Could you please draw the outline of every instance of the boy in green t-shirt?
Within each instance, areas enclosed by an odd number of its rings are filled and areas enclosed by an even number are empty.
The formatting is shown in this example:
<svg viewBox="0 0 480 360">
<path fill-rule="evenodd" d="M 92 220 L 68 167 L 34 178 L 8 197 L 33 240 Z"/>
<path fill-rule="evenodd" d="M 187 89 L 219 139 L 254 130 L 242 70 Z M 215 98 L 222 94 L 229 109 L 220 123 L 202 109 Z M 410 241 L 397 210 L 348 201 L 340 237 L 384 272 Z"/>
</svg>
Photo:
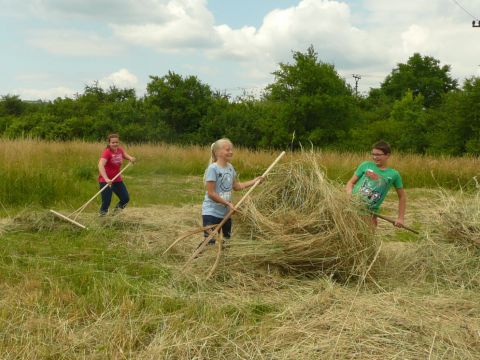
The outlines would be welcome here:
<svg viewBox="0 0 480 360">
<path fill-rule="evenodd" d="M 374 213 L 378 212 L 380 206 L 392 185 L 395 187 L 399 199 L 398 216 L 394 226 L 401 227 L 404 225 L 404 217 L 406 205 L 406 197 L 401 177 L 398 171 L 387 166 L 391 151 L 390 145 L 382 140 L 373 145 L 371 154 L 374 161 L 365 161 L 358 167 L 351 179 L 347 182 L 346 189 L 347 193 L 352 194 L 357 194 L 366 204 L 368 209 Z M 372 224 L 377 227 L 377 216 L 372 215 Z"/>
</svg>

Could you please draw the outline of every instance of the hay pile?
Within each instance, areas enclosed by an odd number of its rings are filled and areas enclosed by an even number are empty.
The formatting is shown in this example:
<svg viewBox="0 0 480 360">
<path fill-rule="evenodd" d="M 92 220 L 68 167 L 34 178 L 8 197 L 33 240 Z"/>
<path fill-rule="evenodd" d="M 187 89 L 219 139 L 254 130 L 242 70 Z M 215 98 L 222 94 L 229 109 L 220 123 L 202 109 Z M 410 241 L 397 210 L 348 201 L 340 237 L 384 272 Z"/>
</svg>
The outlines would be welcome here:
<svg viewBox="0 0 480 360">
<path fill-rule="evenodd" d="M 14 222 L 12 218 L 8 217 L 6 218 L 0 218 L 0 235 L 2 235 L 10 231 L 14 228 Z"/>
<path fill-rule="evenodd" d="M 438 229 L 440 233 L 440 238 L 452 242 L 467 245 L 475 245 L 480 247 L 480 191 L 473 195 L 464 193 L 454 194 L 443 192 L 440 198 L 442 205 L 441 210 L 437 212 L 437 216 L 436 221 Z"/>
<path fill-rule="evenodd" d="M 363 276 L 374 259 L 378 246 L 370 227 L 361 215 L 360 204 L 356 204 L 345 192 L 343 188 L 327 179 L 316 158 L 311 154 L 304 154 L 300 160 L 280 165 L 241 210 L 242 214 L 240 237 L 247 241 L 232 241 L 232 255 L 247 263 L 279 267 L 283 271 L 305 274 L 320 273 L 331 275 L 339 275 L 343 278 L 354 276 Z"/>
</svg>

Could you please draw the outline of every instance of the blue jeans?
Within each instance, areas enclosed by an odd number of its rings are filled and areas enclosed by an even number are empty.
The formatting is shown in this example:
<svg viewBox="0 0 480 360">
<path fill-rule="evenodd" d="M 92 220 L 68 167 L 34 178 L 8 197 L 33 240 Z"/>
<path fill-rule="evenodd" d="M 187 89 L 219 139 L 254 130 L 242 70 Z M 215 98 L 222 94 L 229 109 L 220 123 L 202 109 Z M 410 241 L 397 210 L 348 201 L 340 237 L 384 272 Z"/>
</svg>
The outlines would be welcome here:
<svg viewBox="0 0 480 360">
<path fill-rule="evenodd" d="M 100 213 L 101 215 L 105 215 L 108 211 L 111 201 L 113 192 L 119 198 L 119 202 L 115 207 L 115 209 L 122 209 L 126 206 L 129 201 L 129 194 L 125 185 L 122 180 L 121 182 L 116 182 L 112 183 L 112 186 L 107 187 L 101 194 L 102 206 L 101 204 Z M 108 183 L 102 182 L 99 183 L 100 188 L 103 188 Z"/>
<path fill-rule="evenodd" d="M 218 224 L 224 219 L 220 218 L 209 215 L 202 215 L 202 219 L 204 227 L 209 225 Z M 223 234 L 224 239 L 228 240 L 231 236 L 232 221 L 230 217 L 225 223 L 222 227 L 221 230 Z M 211 239 L 208 244 L 215 244 L 215 239 Z M 205 238 L 209 236 L 209 233 L 205 231 L 204 236 Z"/>
</svg>

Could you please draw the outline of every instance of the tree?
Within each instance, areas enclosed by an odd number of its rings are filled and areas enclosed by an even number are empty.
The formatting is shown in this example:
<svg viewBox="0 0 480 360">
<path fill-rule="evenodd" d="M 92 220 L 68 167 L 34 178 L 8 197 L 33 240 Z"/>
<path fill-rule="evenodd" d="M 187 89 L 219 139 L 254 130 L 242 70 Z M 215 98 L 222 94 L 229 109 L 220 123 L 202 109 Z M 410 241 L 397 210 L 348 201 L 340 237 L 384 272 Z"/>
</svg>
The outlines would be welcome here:
<svg viewBox="0 0 480 360">
<path fill-rule="evenodd" d="M 432 57 L 428 56 L 423 57 L 418 53 L 415 54 L 409 58 L 406 64 L 400 63 L 392 71 L 381 85 L 382 91 L 393 100 L 400 100 L 410 89 L 414 96 L 422 95 L 424 98 L 424 106 L 427 107 L 437 106 L 441 103 L 441 99 L 444 94 L 456 89 L 458 85 L 457 81 L 451 78 L 449 65 L 440 66 L 440 61 Z"/>
<path fill-rule="evenodd" d="M 267 87 L 266 100 L 275 103 L 282 103 L 281 107 L 273 105 L 269 108 L 275 112 L 272 116 L 278 135 L 285 140 L 294 132 L 299 141 L 323 146 L 336 143 L 345 136 L 353 120 L 354 108 L 354 100 L 351 89 L 346 85 L 345 80 L 338 75 L 333 65 L 319 61 L 313 46 L 309 46 L 306 53 L 298 52 L 293 53 L 294 64 L 279 63 L 279 70 L 274 72 L 275 82 Z"/>
<path fill-rule="evenodd" d="M 391 143 L 396 149 L 404 151 L 410 151 L 420 153 L 424 153 L 427 147 L 426 136 L 425 110 L 423 106 L 424 99 L 421 94 L 414 98 L 412 91 L 408 91 L 403 98 L 395 102 L 390 116 L 391 128 L 395 130 L 390 140 Z"/>
<path fill-rule="evenodd" d="M 206 115 L 213 102 L 213 95 L 209 86 L 200 82 L 197 77 L 193 76 L 183 77 L 173 72 L 169 71 L 167 75 L 163 77 L 151 76 L 151 80 L 147 85 L 147 94 L 145 100 L 148 106 L 157 108 L 156 114 L 160 116 L 159 120 L 165 123 L 179 136 L 179 140 L 187 141 L 191 141 L 194 134 L 199 128 L 202 120 Z"/>
<path fill-rule="evenodd" d="M 19 116 L 24 112 L 26 107 L 24 102 L 22 101 L 18 95 L 6 95 L 1 97 L 0 104 L 0 115 L 6 115 Z"/>
<path fill-rule="evenodd" d="M 230 138 L 238 145 L 254 148 L 258 147 L 261 136 L 258 125 L 262 115 L 262 111 L 259 105 L 260 101 L 253 98 L 245 97 L 238 99 L 234 102 L 230 102 L 227 96 L 216 94 L 214 104 L 210 109 L 208 115 L 202 121 L 199 131 L 198 143 L 211 143 L 213 139 L 224 137 Z"/>
<path fill-rule="evenodd" d="M 461 91 L 452 92 L 446 95 L 444 102 L 441 106 L 430 114 L 429 119 L 429 140 L 431 151 L 438 153 L 446 153 L 454 155 L 461 155 L 465 153 L 480 154 L 480 77 L 473 77 L 465 80 Z"/>
</svg>

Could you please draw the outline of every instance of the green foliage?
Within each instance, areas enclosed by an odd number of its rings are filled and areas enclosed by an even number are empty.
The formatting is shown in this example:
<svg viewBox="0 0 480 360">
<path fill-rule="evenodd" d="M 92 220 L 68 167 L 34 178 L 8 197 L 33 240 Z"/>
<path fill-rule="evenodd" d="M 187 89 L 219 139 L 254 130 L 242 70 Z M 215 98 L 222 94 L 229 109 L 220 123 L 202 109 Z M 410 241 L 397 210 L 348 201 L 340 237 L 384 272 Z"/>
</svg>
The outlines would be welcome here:
<svg viewBox="0 0 480 360">
<path fill-rule="evenodd" d="M 252 98 L 241 98 L 236 101 L 231 103 L 227 97 L 217 96 L 209 110 L 208 115 L 202 119 L 198 134 L 199 132 L 198 142 L 202 144 L 211 143 L 211 139 L 216 139 L 224 137 L 230 138 L 238 144 L 252 148 L 258 148 L 261 136 L 258 130 L 258 125 L 263 113 L 261 106 L 261 102 Z"/>
<path fill-rule="evenodd" d="M 145 99 L 148 106 L 158 109 L 157 113 L 167 126 L 173 130 L 177 138 L 172 140 L 189 141 L 193 140 L 193 135 L 199 128 L 203 118 L 204 118 L 213 102 L 213 94 L 209 86 L 201 83 L 195 76 L 189 76 L 184 78 L 176 73 L 169 71 L 165 77 L 151 76 L 151 80 L 147 85 L 147 95 Z"/>
<path fill-rule="evenodd" d="M 263 97 L 259 99 L 247 96 L 231 99 L 229 95 L 215 92 L 195 76 L 182 76 L 171 71 L 163 76 L 151 76 L 145 97 L 137 97 L 134 89 L 121 89 L 113 86 L 104 90 L 97 82 L 84 88 L 84 92 L 71 98 L 58 98 L 53 101 L 22 101 L 18 95 L 5 95 L 0 98 L 0 135 L 9 138 L 31 137 L 55 141 L 78 139 L 103 142 L 107 134 L 114 132 L 120 134 L 123 140 L 130 143 L 159 142 L 187 144 L 207 144 L 221 137 L 230 137 L 235 144 L 252 148 L 297 148 L 302 145 L 345 150 L 363 151 L 376 141 L 383 139 L 390 142 L 395 150 L 420 153 L 437 153 L 453 155 L 480 154 L 480 79 L 475 77 L 466 80 L 460 89 L 451 77 L 449 64 L 441 66 L 439 59 L 414 53 L 405 64 L 400 63 L 385 79 L 379 88 L 370 90 L 367 96 L 353 96 L 352 89 L 338 73 L 333 65 L 320 60 L 314 49 L 311 45 L 305 52 L 294 51 L 292 63 L 280 63 L 273 73 L 274 81 L 266 87 Z"/>
<path fill-rule="evenodd" d="M 392 145 L 397 149 L 403 151 L 408 151 L 420 153 L 424 153 L 427 147 L 425 135 L 426 128 L 425 117 L 425 110 L 423 106 L 423 96 L 419 95 L 414 98 L 412 92 L 408 91 L 402 99 L 395 102 L 391 113 L 390 120 L 391 124 L 390 129 L 394 132 L 390 134 L 389 139 Z"/>
<path fill-rule="evenodd" d="M 406 64 L 400 63 L 386 78 L 381 87 L 382 91 L 388 96 L 393 99 L 401 99 L 410 89 L 415 97 L 421 94 L 424 98 L 424 106 L 429 107 L 439 105 L 441 101 L 442 95 L 457 88 L 457 81 L 451 78 L 449 65 L 440 66 L 440 61 L 432 57 L 428 56 L 423 57 L 418 53 L 415 54 L 409 58 Z"/>
<path fill-rule="evenodd" d="M 443 102 L 437 111 L 431 112 L 429 123 L 431 128 L 428 135 L 430 143 L 430 151 L 436 153 L 447 153 L 453 155 L 459 155 L 465 153 L 480 155 L 480 145 L 479 141 L 480 135 L 480 78 L 473 77 L 466 80 L 461 91 L 452 92 L 446 95 Z"/>
<path fill-rule="evenodd" d="M 24 102 L 22 102 L 22 101 L 18 95 L 6 95 L 1 97 L 0 104 L 0 115 L 5 115 L 20 116 L 25 110 L 26 106 Z"/>
<path fill-rule="evenodd" d="M 277 114 L 283 129 L 279 129 L 279 135 L 283 138 L 286 133 L 290 134 L 294 132 L 300 142 L 306 144 L 310 143 L 323 146 L 333 144 L 342 138 L 352 123 L 353 107 L 353 97 L 351 91 L 336 71 L 333 65 L 324 63 L 318 60 L 318 56 L 311 45 L 306 53 L 294 52 L 293 57 L 295 64 L 279 64 L 280 69 L 274 72 L 276 82 L 267 86 L 266 100 L 274 102 L 280 102 L 285 104 Z"/>
</svg>

